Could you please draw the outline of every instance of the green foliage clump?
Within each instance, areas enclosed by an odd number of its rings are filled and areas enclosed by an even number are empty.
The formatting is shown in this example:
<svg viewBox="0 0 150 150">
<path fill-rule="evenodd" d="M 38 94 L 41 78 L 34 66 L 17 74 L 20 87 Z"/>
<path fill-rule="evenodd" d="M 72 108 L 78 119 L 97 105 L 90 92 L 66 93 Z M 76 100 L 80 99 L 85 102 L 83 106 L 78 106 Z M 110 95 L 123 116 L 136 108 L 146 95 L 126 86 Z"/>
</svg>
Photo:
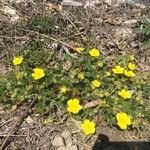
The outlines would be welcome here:
<svg viewBox="0 0 150 150">
<path fill-rule="evenodd" d="M 120 75 L 111 70 L 117 65 L 121 66 L 125 70 L 129 70 L 128 63 L 135 64 L 134 59 L 131 60 L 129 56 L 116 56 L 106 57 L 101 54 L 97 56 L 93 56 L 89 53 L 90 49 L 85 49 L 84 51 L 80 52 L 77 58 L 74 58 L 69 55 L 65 53 L 60 55 L 52 50 L 47 51 L 44 48 L 39 50 L 37 42 L 30 44 L 29 48 L 19 53 L 18 56 L 22 56 L 24 61 L 19 65 L 14 65 L 12 70 L 4 77 L 2 79 L 0 83 L 0 101 L 9 106 L 16 105 L 20 105 L 31 100 L 35 100 L 35 104 L 36 110 L 40 113 L 48 112 L 49 111 L 56 106 L 60 108 L 66 113 L 67 107 L 67 103 L 69 99 L 77 98 L 80 102 L 83 108 L 79 113 L 72 115 L 76 118 L 81 120 L 94 117 L 100 110 L 109 125 L 116 125 L 116 114 L 120 112 L 124 112 L 128 114 L 131 118 L 132 122 L 132 127 L 140 127 L 143 123 L 143 118 L 149 119 L 148 113 L 149 113 L 148 103 L 148 99 L 149 87 L 147 83 L 147 77 L 134 70 L 135 76 L 133 77 L 126 76 L 123 71 Z M 35 68 L 42 68 L 45 74 L 42 78 L 38 80 L 34 80 L 32 73 Z M 128 90 L 132 93 L 128 99 L 125 99 L 117 93 L 123 89 Z M 88 104 L 93 103 L 97 100 L 99 104 L 92 107 L 84 107 Z M 92 84 L 95 79 L 99 83 Z"/>
<path fill-rule="evenodd" d="M 26 27 L 30 29 L 31 30 L 32 30 L 42 33 L 51 34 L 56 32 L 57 31 L 56 26 L 56 17 L 54 15 L 44 14 L 46 15 L 40 14 L 35 15 L 31 20 L 30 20 L 26 23 Z"/>
<path fill-rule="evenodd" d="M 145 49 L 150 48 L 150 18 L 145 16 L 144 16 L 140 18 L 138 26 L 136 29 L 136 33 L 137 33 L 141 42 L 142 42 L 141 47 L 141 48 Z"/>
</svg>

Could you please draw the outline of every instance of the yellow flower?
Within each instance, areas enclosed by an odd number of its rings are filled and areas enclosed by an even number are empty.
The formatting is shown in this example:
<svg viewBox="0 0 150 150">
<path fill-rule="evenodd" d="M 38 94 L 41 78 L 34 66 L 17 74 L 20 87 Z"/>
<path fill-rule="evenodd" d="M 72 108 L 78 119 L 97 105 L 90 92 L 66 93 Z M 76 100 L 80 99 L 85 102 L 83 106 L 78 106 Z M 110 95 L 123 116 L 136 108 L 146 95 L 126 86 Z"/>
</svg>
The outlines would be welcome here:
<svg viewBox="0 0 150 150">
<path fill-rule="evenodd" d="M 75 98 L 76 99 L 72 99 L 68 100 L 67 105 L 68 105 L 67 110 L 69 112 L 73 112 L 71 113 L 77 114 L 83 107 L 79 104 L 79 100 Z"/>
<path fill-rule="evenodd" d="M 23 73 L 21 72 L 17 72 L 16 75 L 15 75 L 17 80 L 21 79 L 23 77 Z"/>
<path fill-rule="evenodd" d="M 92 121 L 88 120 L 84 120 L 84 122 L 83 122 L 81 127 L 82 129 L 86 135 L 93 134 L 94 134 L 96 129 L 95 128 L 95 123 Z"/>
<path fill-rule="evenodd" d="M 128 63 L 128 68 L 131 70 L 135 70 L 136 69 L 136 65 L 133 63 Z"/>
<path fill-rule="evenodd" d="M 14 57 L 13 61 L 12 61 L 14 65 L 20 65 L 22 63 L 23 59 L 23 57 L 21 56 L 17 57 Z"/>
<path fill-rule="evenodd" d="M 124 72 L 124 68 L 118 65 L 117 65 L 111 70 L 116 74 L 123 74 Z"/>
<path fill-rule="evenodd" d="M 94 48 L 90 50 L 89 53 L 91 56 L 95 57 L 99 57 L 100 55 L 99 49 L 98 51 L 96 48 Z"/>
<path fill-rule="evenodd" d="M 77 50 L 76 51 L 79 53 L 80 53 L 86 49 L 83 47 L 79 47 L 75 49 Z"/>
<path fill-rule="evenodd" d="M 117 113 L 116 117 L 118 126 L 122 129 L 127 129 L 127 125 L 131 125 L 131 120 L 129 116 L 125 113 L 123 112 L 119 112 L 121 113 Z"/>
<path fill-rule="evenodd" d="M 106 72 L 106 76 L 110 76 L 112 74 L 110 72 Z"/>
<path fill-rule="evenodd" d="M 82 80 L 86 77 L 84 77 L 85 73 L 84 72 L 80 72 L 78 75 L 78 77 L 81 81 Z"/>
<path fill-rule="evenodd" d="M 34 72 L 32 74 L 33 79 L 34 77 L 34 80 L 37 80 L 43 78 L 45 75 L 44 70 L 39 68 L 37 68 L 33 69 Z"/>
<path fill-rule="evenodd" d="M 100 87 L 101 83 L 97 80 L 93 80 L 91 84 L 92 89 L 94 89 L 98 87 Z"/>
<path fill-rule="evenodd" d="M 122 90 L 118 92 L 118 95 L 124 98 L 125 99 L 130 99 L 132 95 L 132 92 L 128 90 L 122 89 Z"/>
<path fill-rule="evenodd" d="M 133 71 L 129 71 L 125 70 L 124 73 L 127 77 L 135 77 L 135 73 Z"/>
<path fill-rule="evenodd" d="M 62 93 L 66 93 L 67 91 L 67 87 L 65 86 L 61 86 L 60 89 L 61 94 Z"/>
</svg>

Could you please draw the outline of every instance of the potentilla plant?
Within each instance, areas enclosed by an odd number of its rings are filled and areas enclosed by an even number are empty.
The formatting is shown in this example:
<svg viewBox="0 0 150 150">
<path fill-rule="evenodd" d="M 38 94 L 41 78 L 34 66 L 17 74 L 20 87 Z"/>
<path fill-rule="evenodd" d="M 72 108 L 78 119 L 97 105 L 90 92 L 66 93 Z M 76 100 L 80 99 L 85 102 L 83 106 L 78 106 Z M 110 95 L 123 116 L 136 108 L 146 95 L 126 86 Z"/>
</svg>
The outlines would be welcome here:
<svg viewBox="0 0 150 150">
<path fill-rule="evenodd" d="M 78 47 L 76 50 L 78 54 L 78 58 L 74 58 L 69 55 L 64 53 L 61 59 L 54 51 L 36 50 L 24 50 L 12 59 L 12 70 L 6 76 L 2 77 L 1 84 L 1 101 L 7 106 L 20 105 L 31 100 L 35 100 L 35 105 L 37 112 L 42 113 L 49 111 L 56 106 L 62 109 L 64 113 L 68 113 L 73 117 L 82 121 L 81 130 L 87 135 L 94 134 L 96 131 L 96 125 L 94 118 L 101 109 L 102 113 L 109 126 L 116 126 L 117 128 L 122 130 L 140 127 L 144 124 L 144 120 L 149 120 L 148 115 L 149 111 L 148 104 L 148 99 L 146 95 L 145 97 L 144 86 L 147 85 L 147 77 L 138 71 L 138 67 L 133 56 L 115 56 L 107 57 L 102 55 L 100 50 L 95 48 L 90 48 Z"/>
</svg>

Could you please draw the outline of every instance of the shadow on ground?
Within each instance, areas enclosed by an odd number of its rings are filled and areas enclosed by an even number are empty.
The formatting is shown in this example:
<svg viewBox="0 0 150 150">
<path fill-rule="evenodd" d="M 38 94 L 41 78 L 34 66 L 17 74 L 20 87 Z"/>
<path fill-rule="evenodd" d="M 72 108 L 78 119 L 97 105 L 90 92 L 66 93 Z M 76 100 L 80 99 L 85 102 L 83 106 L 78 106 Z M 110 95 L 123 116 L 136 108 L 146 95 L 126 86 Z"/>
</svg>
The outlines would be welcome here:
<svg viewBox="0 0 150 150">
<path fill-rule="evenodd" d="M 148 142 L 113 142 L 109 141 L 108 135 L 107 137 L 105 134 L 99 134 L 97 139 L 92 149 L 93 150 L 150 150 L 150 141 Z"/>
</svg>

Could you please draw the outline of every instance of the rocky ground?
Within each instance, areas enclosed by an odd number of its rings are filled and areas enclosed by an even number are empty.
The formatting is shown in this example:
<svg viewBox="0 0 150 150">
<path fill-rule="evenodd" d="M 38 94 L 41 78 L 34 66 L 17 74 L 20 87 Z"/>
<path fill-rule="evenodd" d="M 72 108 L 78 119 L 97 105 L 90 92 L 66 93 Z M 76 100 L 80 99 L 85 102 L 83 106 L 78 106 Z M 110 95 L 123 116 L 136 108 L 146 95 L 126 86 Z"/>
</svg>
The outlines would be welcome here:
<svg viewBox="0 0 150 150">
<path fill-rule="evenodd" d="M 24 21 L 31 20 L 34 15 L 39 13 L 52 14 L 57 14 L 59 21 L 55 28 L 61 30 L 61 34 L 49 35 L 55 38 L 65 42 L 73 46 L 80 44 L 86 45 L 87 47 L 90 45 L 95 46 L 100 49 L 105 56 L 118 53 L 123 54 L 131 54 L 135 55 L 138 61 L 138 65 L 143 71 L 148 72 L 149 70 L 150 58 L 149 60 L 150 51 L 146 50 L 141 52 L 139 47 L 140 43 L 135 34 L 134 29 L 139 17 L 143 14 L 150 15 L 148 1 L 141 1 L 140 3 L 128 1 L 124 2 L 109 0 L 97 1 L 77 1 L 65 0 L 62 2 L 58 1 L 20 0 L 1 0 L 0 5 L 0 72 L 1 76 L 11 69 L 10 61 L 13 55 L 24 48 L 33 38 L 33 37 L 38 38 L 37 34 L 42 29 L 31 30 L 25 26 Z M 149 150 L 150 130 L 149 123 L 143 131 L 139 129 L 128 132 L 129 131 L 120 131 L 113 127 L 108 127 L 106 123 L 100 115 L 98 117 L 97 131 L 95 135 L 88 137 L 83 136 L 80 131 L 81 123 L 73 119 L 66 115 L 62 114 L 61 110 L 48 116 L 41 116 L 34 111 L 34 107 L 30 107 L 26 115 L 24 113 L 27 108 L 27 104 L 19 107 L 13 106 L 11 110 L 5 112 L 1 103 L 0 105 L 0 150 L 3 150 L 2 146 L 7 138 L 9 138 L 5 146 L 7 150 L 50 150 L 48 149 L 57 150 L 98 150 L 102 149 L 113 150 L 122 149 Z M 49 46 L 55 46 L 58 42 L 52 40 Z M 46 36 L 50 36 L 43 32 L 42 32 Z M 72 32 L 73 29 L 74 35 Z"/>
</svg>

